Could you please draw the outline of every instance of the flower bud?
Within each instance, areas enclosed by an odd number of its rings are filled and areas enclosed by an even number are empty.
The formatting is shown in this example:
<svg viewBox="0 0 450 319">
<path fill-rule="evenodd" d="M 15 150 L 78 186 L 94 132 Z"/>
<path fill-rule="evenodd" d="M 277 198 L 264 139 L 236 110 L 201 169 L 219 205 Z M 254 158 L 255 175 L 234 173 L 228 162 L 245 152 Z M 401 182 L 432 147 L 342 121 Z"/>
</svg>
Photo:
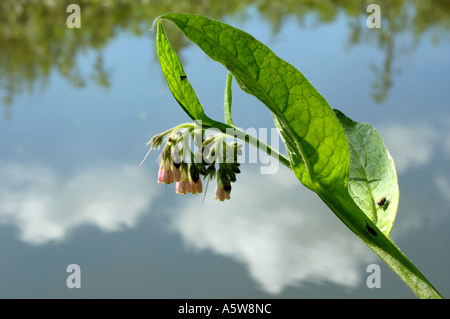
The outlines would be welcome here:
<svg viewBox="0 0 450 319">
<path fill-rule="evenodd" d="M 158 177 L 158 183 L 170 184 L 174 181 L 173 177 L 172 168 L 172 162 L 170 156 L 170 146 L 166 144 L 160 155 Z"/>
<path fill-rule="evenodd" d="M 231 185 L 227 184 L 224 184 L 223 181 L 219 175 L 217 183 L 216 188 L 215 194 L 216 192 L 216 197 L 214 197 L 220 201 L 223 201 L 227 199 L 230 199 Z"/>
<path fill-rule="evenodd" d="M 202 192 L 202 182 L 199 178 L 197 182 L 192 181 L 194 180 L 189 180 L 189 192 L 193 194 L 200 193 Z"/>
<path fill-rule="evenodd" d="M 179 194 L 183 194 L 183 195 L 188 193 L 189 191 L 189 181 L 187 180 L 182 180 L 178 182 L 176 182 L 176 193 Z"/>
<path fill-rule="evenodd" d="M 171 173 L 172 171 L 173 179 L 174 181 L 179 182 L 181 179 L 181 174 L 179 169 L 177 168 L 172 164 Z"/>
</svg>

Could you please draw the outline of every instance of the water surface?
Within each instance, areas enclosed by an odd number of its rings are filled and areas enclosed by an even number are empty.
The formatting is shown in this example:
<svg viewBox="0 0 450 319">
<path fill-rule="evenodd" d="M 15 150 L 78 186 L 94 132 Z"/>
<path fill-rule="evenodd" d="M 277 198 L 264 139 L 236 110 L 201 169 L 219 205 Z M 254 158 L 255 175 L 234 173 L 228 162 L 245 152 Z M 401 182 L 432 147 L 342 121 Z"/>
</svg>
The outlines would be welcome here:
<svg viewBox="0 0 450 319">
<path fill-rule="evenodd" d="M 449 5 L 445 2 L 400 1 L 382 9 L 382 29 L 367 29 L 364 1 L 350 1 L 334 6 L 324 1 L 321 6 L 304 1 L 246 3 L 241 1 L 199 6 L 193 0 L 174 5 L 158 1 L 95 5 L 81 1 L 82 28 L 67 29 L 65 5 L 51 2 L 44 4 L 31 3 L 21 7 L 14 0 L 1 3 L 0 95 L 2 99 L 0 140 L 0 297 L 5 298 L 415 298 L 396 275 L 334 216 L 316 196 L 302 186 L 285 167 L 279 166 L 276 174 L 261 175 L 262 163 L 245 163 L 229 202 L 221 203 L 214 199 L 214 181 L 205 197 L 175 195 L 173 185 L 163 186 L 156 183 L 158 153 L 152 153 L 142 167 L 138 165 L 147 152 L 146 142 L 155 134 L 188 120 L 165 85 L 156 56 L 151 21 L 166 11 L 194 12 L 221 19 L 250 33 L 299 69 L 331 104 L 358 122 L 370 122 L 380 131 L 397 165 L 400 188 L 400 205 L 391 237 L 445 297 L 450 295 L 448 237 L 450 193 L 450 116 L 448 83 L 450 70 Z M 168 35 L 182 59 L 190 81 L 209 117 L 221 120 L 226 69 L 214 63 L 172 29 Z M 233 86 L 233 122 L 243 128 L 273 128 L 272 117 L 262 104 Z M 377 263 L 381 268 L 381 289 L 368 289 L 366 266 Z M 68 264 L 78 264 L 81 269 L 81 288 L 68 289 L 66 283 Z"/>
</svg>

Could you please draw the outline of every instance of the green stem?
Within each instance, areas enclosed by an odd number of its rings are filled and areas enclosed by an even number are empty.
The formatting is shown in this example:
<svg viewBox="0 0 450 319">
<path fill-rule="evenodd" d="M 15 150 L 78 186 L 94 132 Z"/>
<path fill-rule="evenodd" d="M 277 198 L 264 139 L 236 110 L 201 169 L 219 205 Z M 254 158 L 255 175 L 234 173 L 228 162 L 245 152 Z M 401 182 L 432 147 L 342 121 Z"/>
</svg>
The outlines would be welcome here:
<svg viewBox="0 0 450 319">
<path fill-rule="evenodd" d="M 232 120 L 231 114 L 232 94 L 231 89 L 232 79 L 232 75 L 229 71 L 228 73 L 225 86 L 224 105 L 224 115 L 225 123 L 230 126 L 234 127 L 235 126 Z"/>
<path fill-rule="evenodd" d="M 252 136 L 247 134 L 236 128 L 232 129 L 233 134 L 229 134 L 229 130 L 225 133 L 231 136 L 234 136 L 239 139 L 263 151 L 269 155 L 280 161 L 283 164 L 289 168 L 291 168 L 290 162 L 289 159 L 277 151 L 258 139 Z"/>
<path fill-rule="evenodd" d="M 283 164 L 289 168 L 291 167 L 289 159 L 258 139 L 246 134 L 237 128 L 234 124 L 232 120 L 231 112 L 232 98 L 232 92 L 231 88 L 233 76 L 231 72 L 228 72 L 226 81 L 224 99 L 224 117 L 226 125 L 229 126 L 225 130 L 225 134 L 235 136 L 239 139 L 254 146 L 259 149 L 265 152 L 278 160 Z M 230 129 L 232 128 L 233 134 L 229 134 Z"/>
</svg>

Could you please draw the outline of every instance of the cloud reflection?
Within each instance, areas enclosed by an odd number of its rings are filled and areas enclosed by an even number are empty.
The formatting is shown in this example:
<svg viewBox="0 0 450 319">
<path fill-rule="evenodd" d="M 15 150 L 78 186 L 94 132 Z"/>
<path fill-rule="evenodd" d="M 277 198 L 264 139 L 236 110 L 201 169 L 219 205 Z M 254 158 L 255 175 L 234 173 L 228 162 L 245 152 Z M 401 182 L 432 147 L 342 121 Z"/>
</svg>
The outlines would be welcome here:
<svg viewBox="0 0 450 319">
<path fill-rule="evenodd" d="M 276 295 L 291 286 L 300 286 L 307 282 L 319 283 L 328 282 L 350 288 L 356 287 L 364 278 L 367 264 L 380 262 L 373 252 L 354 236 L 312 192 L 303 187 L 291 173 L 282 166 L 276 175 L 260 175 L 258 166 L 247 165 L 233 188 L 232 200 L 222 203 L 213 198 L 215 183 L 210 183 L 210 189 L 203 204 L 202 195 L 185 197 L 166 206 L 170 229 L 180 236 L 185 244 L 192 249 L 200 251 L 209 251 L 232 259 L 246 266 L 250 275 L 265 292 Z M 19 238 L 27 243 L 36 245 L 63 241 L 75 229 L 84 225 L 90 225 L 107 232 L 118 231 L 133 227 L 148 210 L 160 187 L 139 168 L 128 165 L 87 169 L 80 173 L 61 177 L 54 169 L 42 166 L 27 166 L 3 163 L 0 167 L 0 224 L 13 225 L 18 229 Z M 438 132 L 433 126 L 399 125 L 384 126 L 380 131 L 394 159 L 399 172 L 403 173 L 430 163 L 439 145 Z M 434 180 L 444 197 L 450 194 L 450 183 L 443 176 Z M 406 224 L 394 226 L 398 235 L 399 226 L 406 228 Z M 421 214 L 414 214 L 419 220 Z M 183 207 L 174 207 L 180 203 Z M 414 223 L 415 228 L 421 223 Z"/>
<path fill-rule="evenodd" d="M 299 286 L 306 281 L 320 283 L 327 281 L 347 287 L 355 287 L 360 281 L 360 274 L 364 272 L 368 263 L 376 260 L 375 255 L 349 231 L 313 193 L 305 189 L 288 170 L 283 168 L 275 175 L 260 175 L 257 170 L 251 172 L 247 166 L 232 190 L 232 200 L 221 203 L 213 199 L 213 185 L 203 204 L 200 197 L 187 199 L 182 210 L 168 212 L 171 217 L 171 228 L 181 236 L 187 245 L 195 250 L 209 250 L 217 254 L 229 257 L 246 265 L 252 278 L 259 283 L 264 291 L 276 295 L 289 286 Z"/>
<path fill-rule="evenodd" d="M 434 181 L 437 188 L 441 196 L 448 202 L 450 202 L 450 178 L 448 178 L 444 176 L 440 175 L 442 176 L 436 176 Z"/>
<path fill-rule="evenodd" d="M 447 163 L 442 166 L 438 163 L 445 163 L 450 156 L 450 118 L 443 116 L 435 123 L 420 123 L 414 122 L 403 124 L 398 124 L 382 127 L 380 128 L 380 132 L 394 160 L 398 174 L 405 174 L 415 169 L 424 170 L 429 178 L 428 184 L 433 184 L 437 190 L 438 194 L 447 202 L 450 198 L 450 180 L 448 176 Z M 409 222 L 416 225 L 421 222 L 419 217 L 418 219 L 409 220 Z M 422 216 L 423 212 L 417 212 Z M 428 166 L 433 163 L 433 167 Z M 411 200 L 421 200 L 416 198 Z M 416 187 L 420 188 L 420 184 Z"/>
<path fill-rule="evenodd" d="M 76 175 L 65 177 L 59 176 L 54 169 L 46 167 L 2 163 L 0 170 L 0 224 L 13 225 L 18 228 L 20 240 L 30 244 L 37 245 L 63 241 L 71 231 L 80 226 L 87 225 L 94 226 L 106 232 L 118 231 L 135 226 L 141 216 L 148 208 L 155 193 L 153 180 L 149 180 L 143 170 L 130 165 L 121 165 L 108 168 L 97 168 L 87 169 Z"/>
<path fill-rule="evenodd" d="M 397 124 L 381 127 L 379 130 L 388 149 L 394 159 L 397 171 L 399 174 L 404 173 L 408 170 L 426 165 L 432 160 L 438 140 L 439 135 L 436 129 L 430 125 L 410 123 L 411 124 Z"/>
</svg>

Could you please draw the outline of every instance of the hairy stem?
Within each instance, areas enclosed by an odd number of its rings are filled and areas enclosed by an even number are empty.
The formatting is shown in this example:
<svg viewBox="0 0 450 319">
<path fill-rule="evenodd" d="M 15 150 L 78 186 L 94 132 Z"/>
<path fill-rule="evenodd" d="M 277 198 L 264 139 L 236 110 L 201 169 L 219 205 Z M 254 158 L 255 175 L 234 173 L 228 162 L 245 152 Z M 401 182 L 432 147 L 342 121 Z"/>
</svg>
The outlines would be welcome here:
<svg viewBox="0 0 450 319">
<path fill-rule="evenodd" d="M 224 102 L 224 116 L 225 122 L 226 124 L 234 127 L 234 124 L 232 120 L 231 114 L 232 94 L 231 90 L 232 78 L 232 73 L 228 72 L 225 89 Z"/>
</svg>

